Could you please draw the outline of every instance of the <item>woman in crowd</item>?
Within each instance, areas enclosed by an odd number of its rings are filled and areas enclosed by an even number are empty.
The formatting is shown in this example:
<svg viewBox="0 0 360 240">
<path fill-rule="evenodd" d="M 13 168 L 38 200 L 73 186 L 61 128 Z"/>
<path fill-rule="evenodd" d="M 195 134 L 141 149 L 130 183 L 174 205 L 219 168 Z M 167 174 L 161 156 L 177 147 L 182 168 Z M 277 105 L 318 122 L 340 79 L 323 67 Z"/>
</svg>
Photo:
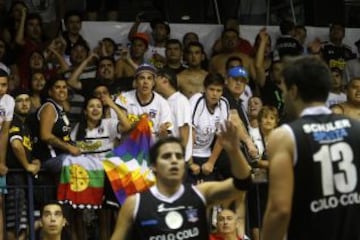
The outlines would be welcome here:
<svg viewBox="0 0 360 240">
<path fill-rule="evenodd" d="M 127 131 L 132 127 L 126 116 L 126 112 L 115 104 L 110 95 L 103 94 L 100 99 L 96 97 L 91 97 L 85 101 L 83 116 L 82 120 L 77 124 L 75 126 L 71 134 L 71 138 L 81 150 L 83 155 L 81 157 L 85 160 L 88 158 L 92 158 L 98 161 L 102 161 L 109 152 L 114 149 L 114 144 L 118 135 Z M 109 220 L 111 219 L 111 213 L 110 209 L 105 208 L 99 211 L 99 223 L 100 235 L 99 239 L 108 240 L 110 237 L 112 230 L 109 224 Z M 104 118 L 104 106 L 111 108 L 116 114 L 118 118 Z M 78 217 L 82 215 L 83 211 L 76 211 L 77 213 L 75 218 L 76 228 L 77 230 L 81 229 L 82 219 Z M 78 232 L 77 239 L 83 239 L 84 237 L 83 233 Z M 108 189 L 106 185 L 104 189 Z"/>
<path fill-rule="evenodd" d="M 262 221 L 266 205 L 268 185 L 268 176 L 268 158 L 266 149 L 267 145 L 268 138 L 271 132 L 278 126 L 279 122 L 279 115 L 276 107 L 270 106 L 263 106 L 258 115 L 258 120 L 260 132 L 262 139 L 263 145 L 265 148 L 259 160 L 254 168 L 254 180 L 257 184 L 253 186 L 253 188 L 249 190 L 248 195 L 249 219 L 249 223 L 251 231 L 252 237 L 251 239 L 258 240 L 260 239 L 260 234 L 262 223 Z"/>
<path fill-rule="evenodd" d="M 44 168 L 54 173 L 60 173 L 63 158 L 68 154 L 76 156 L 81 154 L 80 148 L 72 144 L 70 140 L 70 122 L 64 110 L 64 106 L 68 97 L 68 90 L 66 80 L 61 78 L 55 78 L 47 82 L 47 93 L 49 98 L 43 103 L 37 112 L 37 117 L 39 124 L 39 141 L 36 145 L 35 153 L 37 156 L 43 163 Z"/>
<path fill-rule="evenodd" d="M 35 112 L 41 105 L 42 103 L 43 92 L 46 82 L 45 76 L 43 72 L 41 71 L 36 71 L 31 74 L 30 83 L 30 92 L 31 108 L 31 112 Z"/>
</svg>

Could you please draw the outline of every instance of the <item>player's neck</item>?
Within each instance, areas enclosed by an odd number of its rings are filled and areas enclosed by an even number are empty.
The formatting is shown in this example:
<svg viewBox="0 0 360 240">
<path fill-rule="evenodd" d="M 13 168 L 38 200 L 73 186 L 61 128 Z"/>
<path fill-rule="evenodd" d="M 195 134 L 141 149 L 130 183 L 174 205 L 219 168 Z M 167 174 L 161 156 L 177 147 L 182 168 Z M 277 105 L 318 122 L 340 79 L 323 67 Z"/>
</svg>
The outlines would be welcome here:
<svg viewBox="0 0 360 240">
<path fill-rule="evenodd" d="M 42 240 L 61 240 L 61 235 L 50 235 L 44 234 L 42 238 Z"/>
<path fill-rule="evenodd" d="M 181 186 L 181 182 L 177 183 L 172 182 L 168 182 L 165 184 L 158 181 L 157 184 L 158 191 L 163 195 L 167 197 L 171 197 L 172 196 L 178 191 Z"/>
</svg>

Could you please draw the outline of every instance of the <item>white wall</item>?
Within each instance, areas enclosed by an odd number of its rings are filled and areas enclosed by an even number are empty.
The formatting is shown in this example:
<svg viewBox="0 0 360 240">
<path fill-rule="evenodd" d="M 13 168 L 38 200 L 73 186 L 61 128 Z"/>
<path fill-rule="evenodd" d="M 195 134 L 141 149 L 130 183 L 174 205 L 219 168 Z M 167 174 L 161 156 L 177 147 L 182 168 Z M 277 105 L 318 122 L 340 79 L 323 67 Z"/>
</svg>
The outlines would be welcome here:
<svg viewBox="0 0 360 240">
<path fill-rule="evenodd" d="M 83 22 L 82 29 L 82 34 L 85 39 L 87 39 L 92 49 L 96 45 L 98 41 L 105 37 L 111 37 L 118 43 L 128 44 L 127 35 L 132 23 L 126 22 Z M 220 35 L 223 28 L 222 25 L 206 24 L 170 24 L 171 30 L 171 38 L 175 38 L 182 40 L 183 35 L 187 32 L 194 32 L 198 34 L 205 48 L 205 51 L 209 54 L 213 43 Z M 308 35 L 307 40 L 308 42 L 313 40 L 317 37 L 324 41 L 328 39 L 329 28 L 311 27 L 306 27 Z M 246 39 L 253 43 L 256 35 L 263 26 L 241 25 L 240 30 L 240 35 Z M 357 52 L 354 44 L 360 37 L 360 28 L 347 28 L 344 42 L 352 47 L 354 52 Z M 273 44 L 279 35 L 279 28 L 274 26 L 268 26 L 267 29 L 272 38 Z M 145 31 L 150 33 L 151 29 L 148 23 L 142 23 L 139 28 L 139 31 Z"/>
</svg>

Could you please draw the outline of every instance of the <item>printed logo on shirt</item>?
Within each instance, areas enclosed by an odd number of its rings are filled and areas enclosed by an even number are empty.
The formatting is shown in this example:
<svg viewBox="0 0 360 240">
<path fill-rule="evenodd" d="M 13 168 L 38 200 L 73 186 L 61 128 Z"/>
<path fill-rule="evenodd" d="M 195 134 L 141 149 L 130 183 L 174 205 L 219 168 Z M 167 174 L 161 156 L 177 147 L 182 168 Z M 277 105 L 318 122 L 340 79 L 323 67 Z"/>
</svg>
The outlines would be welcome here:
<svg viewBox="0 0 360 240">
<path fill-rule="evenodd" d="M 150 109 L 149 113 L 149 117 L 151 118 L 155 118 L 157 113 L 157 110 L 155 109 Z"/>
<path fill-rule="evenodd" d="M 21 130 L 19 129 L 21 128 L 14 126 L 9 129 L 9 133 L 19 132 Z"/>
<path fill-rule="evenodd" d="M 198 215 L 198 210 L 196 209 L 188 209 L 184 212 L 186 212 L 188 222 L 193 222 L 193 223 L 198 221 L 199 220 Z"/>
</svg>

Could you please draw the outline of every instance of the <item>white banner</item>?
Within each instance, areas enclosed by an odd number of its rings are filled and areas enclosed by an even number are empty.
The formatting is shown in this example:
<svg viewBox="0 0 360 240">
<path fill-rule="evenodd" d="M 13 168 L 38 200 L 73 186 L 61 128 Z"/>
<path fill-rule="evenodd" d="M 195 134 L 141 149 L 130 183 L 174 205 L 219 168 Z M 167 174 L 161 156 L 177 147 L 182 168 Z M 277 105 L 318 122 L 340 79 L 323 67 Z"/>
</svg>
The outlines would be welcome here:
<svg viewBox="0 0 360 240">
<path fill-rule="evenodd" d="M 125 46 L 128 42 L 127 35 L 133 23 L 125 22 L 83 22 L 81 34 L 89 43 L 91 48 L 95 47 L 100 40 L 105 37 L 109 37 L 115 40 L 115 42 L 124 44 Z M 200 38 L 200 41 L 204 46 L 206 53 L 210 56 L 212 46 L 215 40 L 220 37 L 223 27 L 222 25 L 208 24 L 170 24 L 171 30 L 171 38 L 175 38 L 181 41 L 185 33 L 190 32 L 194 32 L 198 34 Z M 311 42 L 317 37 L 324 41 L 328 40 L 329 28 L 323 27 L 306 27 L 307 31 L 307 42 Z M 240 28 L 240 36 L 248 40 L 253 44 L 256 35 L 263 26 L 241 25 Z M 345 43 L 352 47 L 353 51 L 357 53 L 357 51 L 353 43 L 358 40 L 360 36 L 360 28 L 347 28 L 344 43 Z M 273 45 L 275 43 L 276 39 L 279 35 L 279 26 L 267 26 L 268 31 L 271 36 Z M 142 23 L 139 27 L 139 31 L 146 32 L 150 35 L 151 29 L 149 23 Z"/>
</svg>

